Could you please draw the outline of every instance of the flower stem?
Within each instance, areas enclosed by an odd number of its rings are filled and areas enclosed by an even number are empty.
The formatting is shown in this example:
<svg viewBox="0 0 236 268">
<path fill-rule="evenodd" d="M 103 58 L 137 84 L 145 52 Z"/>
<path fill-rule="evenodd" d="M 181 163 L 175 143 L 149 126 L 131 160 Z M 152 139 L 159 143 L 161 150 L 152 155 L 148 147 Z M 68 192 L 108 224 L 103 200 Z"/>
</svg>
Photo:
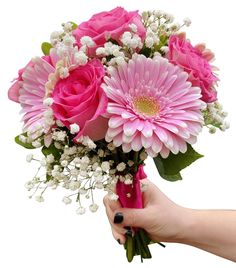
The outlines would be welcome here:
<svg viewBox="0 0 236 268">
<path fill-rule="evenodd" d="M 151 240 L 144 229 L 138 229 L 138 230 L 133 237 L 129 236 L 126 236 L 126 242 L 124 246 L 126 251 L 126 255 L 128 262 L 130 262 L 134 259 L 132 258 L 137 255 L 141 257 L 141 261 L 142 263 L 144 258 L 145 259 L 152 258 L 152 256 L 149 249 L 149 244 L 156 243 Z M 156 242 L 163 247 L 166 247 L 162 243 Z"/>
<path fill-rule="evenodd" d="M 126 246 L 125 244 L 126 250 L 126 255 L 128 262 L 132 262 L 134 255 L 134 241 L 133 237 L 129 236 L 126 236 L 126 244 L 125 242 Z"/>
<path fill-rule="evenodd" d="M 134 155 L 134 159 L 133 157 L 134 161 L 133 159 L 134 163 L 134 172 L 136 173 L 138 169 L 138 165 L 139 159 L 138 160 L 139 156 L 139 150 L 137 153 L 135 150 Z"/>
</svg>

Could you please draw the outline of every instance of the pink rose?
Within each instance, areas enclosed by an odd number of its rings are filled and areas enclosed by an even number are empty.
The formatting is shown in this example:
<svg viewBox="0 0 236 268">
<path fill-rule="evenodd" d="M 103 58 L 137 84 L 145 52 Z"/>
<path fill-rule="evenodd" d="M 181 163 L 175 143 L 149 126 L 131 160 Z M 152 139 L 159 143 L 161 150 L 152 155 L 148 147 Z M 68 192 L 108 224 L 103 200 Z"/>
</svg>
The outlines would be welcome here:
<svg viewBox="0 0 236 268">
<path fill-rule="evenodd" d="M 55 86 L 52 96 L 54 101 L 52 107 L 55 117 L 61 121 L 69 129 L 71 124 L 75 123 L 79 125 L 80 130 L 76 136 L 75 140 L 82 135 L 88 135 L 93 140 L 98 140 L 104 138 L 107 130 L 107 119 L 102 117 L 106 110 L 108 101 L 105 93 L 101 87 L 105 73 L 104 67 L 99 60 L 94 59 L 87 63 L 86 65 L 80 66 L 70 72 L 70 74 L 67 78 L 59 80 Z"/>
<path fill-rule="evenodd" d="M 94 48 L 95 49 L 98 47 L 103 46 L 106 41 L 110 38 L 120 43 L 120 38 L 122 34 L 126 31 L 130 31 L 129 25 L 134 23 L 137 27 L 137 33 L 141 38 L 143 40 L 146 34 L 146 30 L 142 22 L 141 17 L 138 13 L 138 11 L 127 12 L 127 11 L 120 7 L 118 7 L 108 12 L 103 12 L 96 14 L 91 17 L 89 21 L 84 22 L 79 25 L 77 29 L 73 33 L 76 39 L 79 46 L 80 46 L 80 41 L 81 37 L 86 36 L 90 36 L 96 44 Z"/>
<path fill-rule="evenodd" d="M 201 88 L 202 100 L 208 103 L 213 102 L 217 100 L 217 93 L 213 87 L 218 79 L 213 72 L 213 68 L 210 64 L 209 61 L 213 59 L 214 57 L 213 53 L 209 50 L 206 50 L 204 45 L 198 45 L 194 47 L 191 44 L 185 37 L 185 33 L 181 35 L 172 35 L 169 40 L 169 51 L 167 57 L 172 63 L 179 66 L 185 70 L 189 75 L 189 81 L 194 85 L 192 86 L 197 86 Z"/>
<path fill-rule="evenodd" d="M 13 80 L 14 82 L 8 91 L 8 98 L 11 100 L 19 103 L 19 91 L 21 87 L 22 81 L 23 81 L 22 76 L 26 68 L 30 66 L 32 67 L 34 65 L 32 61 L 29 61 L 27 65 L 23 68 L 18 71 L 18 77 Z M 46 61 L 52 65 L 53 65 L 51 61 L 51 60 L 50 56 L 43 56 L 42 58 Z"/>
</svg>

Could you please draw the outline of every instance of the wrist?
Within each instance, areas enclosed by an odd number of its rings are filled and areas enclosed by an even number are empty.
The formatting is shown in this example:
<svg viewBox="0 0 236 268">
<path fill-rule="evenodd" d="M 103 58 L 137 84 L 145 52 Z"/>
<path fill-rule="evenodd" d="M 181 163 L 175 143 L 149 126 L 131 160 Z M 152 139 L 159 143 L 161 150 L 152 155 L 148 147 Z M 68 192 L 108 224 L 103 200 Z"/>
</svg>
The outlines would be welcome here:
<svg viewBox="0 0 236 268">
<path fill-rule="evenodd" d="M 176 236 L 173 240 L 173 242 L 178 243 L 189 244 L 190 240 L 191 242 L 196 232 L 197 221 L 198 217 L 196 215 L 198 210 L 186 208 L 185 207 L 181 207 L 179 213 L 179 222 L 178 226 L 179 226 Z"/>
</svg>

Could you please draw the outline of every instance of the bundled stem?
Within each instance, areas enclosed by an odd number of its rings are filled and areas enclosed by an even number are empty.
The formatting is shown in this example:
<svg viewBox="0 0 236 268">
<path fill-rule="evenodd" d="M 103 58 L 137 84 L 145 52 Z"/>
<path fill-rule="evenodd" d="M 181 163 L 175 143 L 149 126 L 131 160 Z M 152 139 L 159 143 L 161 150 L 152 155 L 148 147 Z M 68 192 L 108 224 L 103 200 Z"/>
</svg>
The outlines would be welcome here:
<svg viewBox="0 0 236 268">
<path fill-rule="evenodd" d="M 152 241 L 148 236 L 145 230 L 143 229 L 139 229 L 135 232 L 134 236 L 126 235 L 126 242 L 124 246 L 126 251 L 126 255 L 128 262 L 132 262 L 134 256 L 140 256 L 141 258 L 141 262 L 143 262 L 143 259 L 148 259 L 152 258 L 151 251 L 150 253 L 149 246 L 150 244 L 157 243 L 163 247 L 165 247 L 166 246 L 161 243 Z"/>
</svg>

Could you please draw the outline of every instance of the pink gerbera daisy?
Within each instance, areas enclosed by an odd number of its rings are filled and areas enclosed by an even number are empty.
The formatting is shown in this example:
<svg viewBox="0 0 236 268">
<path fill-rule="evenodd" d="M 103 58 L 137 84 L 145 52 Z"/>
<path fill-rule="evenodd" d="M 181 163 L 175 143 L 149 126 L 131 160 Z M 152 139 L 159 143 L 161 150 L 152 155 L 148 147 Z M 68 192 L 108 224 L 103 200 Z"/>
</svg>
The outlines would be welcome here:
<svg viewBox="0 0 236 268">
<path fill-rule="evenodd" d="M 50 122 L 45 121 L 45 115 L 50 118 L 50 108 L 43 103 L 45 96 L 45 85 L 48 80 L 49 73 L 55 73 L 55 68 L 48 62 L 44 59 L 38 57 L 33 59 L 31 66 L 27 66 L 22 75 L 21 87 L 19 91 L 19 101 L 22 107 L 21 113 L 24 113 L 22 120 L 24 123 L 23 131 L 28 133 L 28 136 L 33 139 L 37 138 L 48 131 L 50 127 Z"/>
<path fill-rule="evenodd" d="M 105 83 L 103 87 L 109 99 L 110 99 L 107 110 L 107 115 L 109 118 L 109 127 L 106 136 L 106 142 L 113 142 L 115 146 L 122 146 L 124 152 L 128 152 L 132 150 L 137 151 L 144 147 L 149 155 L 153 157 L 160 153 L 163 158 L 168 157 L 170 151 L 175 154 L 179 152 L 186 153 L 188 143 L 192 144 L 196 141 L 196 137 L 202 129 L 203 117 L 201 111 L 205 104 L 200 100 L 201 96 L 201 92 L 199 87 L 192 87 L 191 83 L 187 81 L 188 74 L 162 57 L 156 57 L 152 59 L 136 54 L 129 62 L 124 64 L 113 71 L 110 76 L 105 78 Z"/>
</svg>

